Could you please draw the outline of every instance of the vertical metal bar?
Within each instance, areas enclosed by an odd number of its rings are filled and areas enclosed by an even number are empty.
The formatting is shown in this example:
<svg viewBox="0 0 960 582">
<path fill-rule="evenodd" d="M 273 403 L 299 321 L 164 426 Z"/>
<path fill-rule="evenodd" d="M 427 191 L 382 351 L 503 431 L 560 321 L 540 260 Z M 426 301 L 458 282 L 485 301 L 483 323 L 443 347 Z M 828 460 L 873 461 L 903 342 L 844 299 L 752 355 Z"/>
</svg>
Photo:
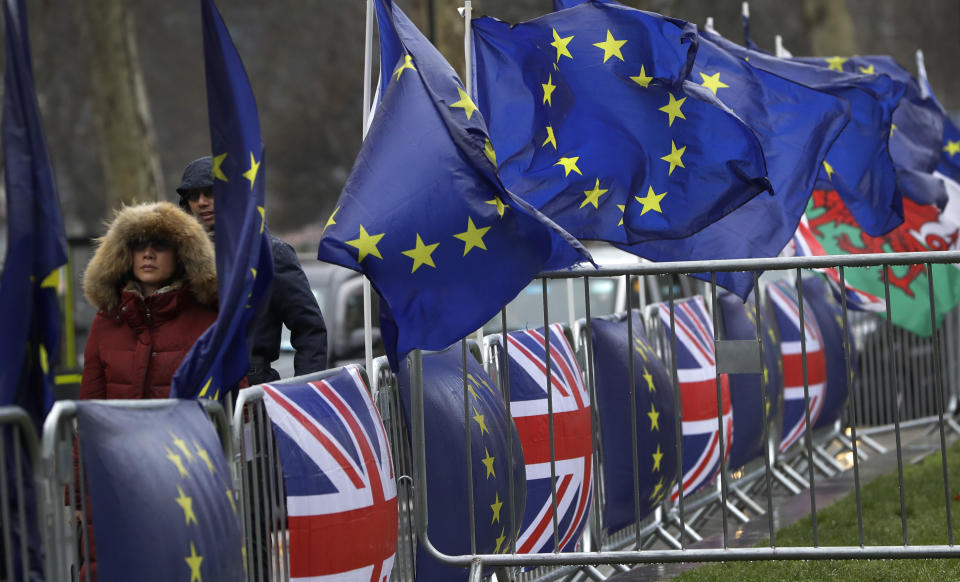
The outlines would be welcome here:
<svg viewBox="0 0 960 582">
<path fill-rule="evenodd" d="M 19 426 L 12 427 L 14 448 L 15 486 L 18 504 L 18 514 L 20 537 L 21 568 L 22 580 L 29 580 L 29 567 L 27 547 L 30 537 L 27 528 L 27 504 L 24 494 L 24 474 L 21 455 L 22 446 L 20 430 L 24 430 Z M 35 506 L 37 510 L 41 505 L 40 498 L 40 484 L 34 482 L 33 492 L 36 499 Z M 33 524 L 37 524 L 37 515 L 31 515 L 30 519 Z M 32 468 L 37 463 L 36 459 L 30 459 Z"/>
<path fill-rule="evenodd" d="M 857 409 L 857 398 L 853 383 L 853 373 L 851 361 L 851 353 L 852 347 L 849 340 L 847 300 L 844 267 L 840 266 L 838 270 L 840 279 L 842 318 L 843 345 L 845 362 L 845 379 L 848 384 L 848 389 L 850 396 L 850 400 L 848 404 L 849 416 L 849 426 L 851 433 L 851 440 L 858 527 L 858 540 L 861 547 L 865 545 L 863 522 L 860 477 L 859 454 L 854 413 Z"/>
<path fill-rule="evenodd" d="M 585 315 L 585 338 L 584 342 L 585 364 L 588 377 L 587 386 L 590 398 L 591 412 L 590 416 L 591 424 L 591 439 L 593 459 L 592 482 L 593 480 L 594 501 L 599 500 L 600 494 L 600 474 L 601 470 L 598 461 L 600 457 L 599 448 L 600 443 L 597 437 L 600 428 L 598 423 L 595 424 L 595 418 L 594 413 L 597 409 L 594 351 L 592 340 L 591 304 L 590 297 L 589 276 L 583 276 Z M 596 515 L 598 524 L 602 523 L 599 504 L 594 504 L 597 508 Z M 603 528 L 598 526 L 597 531 L 598 537 Z M 602 544 L 597 544 L 597 550 L 601 549 Z"/>
<path fill-rule="evenodd" d="M 415 482 L 414 487 L 415 502 L 414 507 L 415 527 L 418 539 L 427 539 L 428 525 L 427 489 L 425 443 L 422 352 L 417 348 L 408 356 L 410 364 L 412 435 L 411 444 Z"/>
<path fill-rule="evenodd" d="M 800 334 L 804 391 L 804 399 L 805 445 L 808 463 L 809 487 L 812 526 L 813 546 L 818 547 L 818 528 L 816 508 L 815 479 L 812 445 L 812 425 L 810 415 L 810 403 L 806 339 L 806 327 L 802 286 L 802 270 L 797 267 L 795 284 L 798 298 Z"/>
<path fill-rule="evenodd" d="M 680 540 L 681 549 L 685 548 L 684 540 L 687 535 L 684 506 L 683 463 L 682 401 L 680 390 L 676 356 L 677 344 L 675 318 L 675 294 L 674 289 L 679 289 L 679 277 L 675 274 L 671 276 L 672 284 L 669 301 L 670 321 L 670 332 L 669 336 L 675 411 L 675 433 L 677 452 L 677 460 L 678 514 L 680 525 Z"/>
<path fill-rule="evenodd" d="M 280 550 L 282 555 L 281 563 L 282 565 L 281 580 L 285 580 L 290 578 L 290 554 L 288 528 L 287 501 L 284 495 L 285 489 L 282 485 L 283 474 L 278 451 L 275 439 L 271 439 L 272 444 L 271 451 L 275 473 L 278 477 L 277 483 L 280 497 L 279 504 L 279 524 L 278 533 Z"/>
<path fill-rule="evenodd" d="M 501 310 L 503 369 L 502 367 L 503 381 L 502 391 L 506 402 L 506 408 L 508 427 L 513 427 L 514 423 L 512 415 L 510 384 L 510 363 L 508 351 L 509 341 L 507 323 L 507 306 L 505 305 Z M 515 496 L 514 469 L 513 430 L 507 430 L 507 444 L 509 452 L 508 459 L 508 482 L 510 517 L 510 547 L 511 553 L 516 553 L 517 523 Z"/>
<path fill-rule="evenodd" d="M 547 286 L 547 279 L 543 277 L 541 281 L 542 287 L 542 298 L 544 322 L 544 335 L 545 361 L 548 404 L 548 425 L 550 456 L 551 485 L 552 517 L 554 545 L 554 552 L 560 552 L 559 543 L 558 513 L 556 484 L 556 466 L 553 401 L 553 395 L 551 369 L 550 338 Z"/>
<path fill-rule="evenodd" d="M 245 568 L 248 576 L 254 579 L 254 569 L 252 539 L 252 499 L 250 490 L 252 479 L 251 469 L 245 461 L 247 454 L 246 432 L 245 428 L 248 423 L 244 423 L 244 427 L 240 430 L 239 449 L 239 461 L 241 477 L 239 482 L 244 534 L 244 543 L 247 553 Z M 249 403 L 244 403 L 244 414 L 240 417 L 252 422 Z"/>
<path fill-rule="evenodd" d="M 261 427 L 262 442 L 261 440 L 262 456 L 267 479 L 269 527 L 267 531 L 268 537 L 267 541 L 270 552 L 271 565 L 275 567 L 273 578 L 281 578 L 282 566 L 281 562 L 282 556 L 279 550 L 280 540 L 282 538 L 281 523 L 276 511 L 279 492 L 282 488 L 278 483 L 273 456 L 274 447 L 272 430 L 264 405 L 260 405 L 264 411 L 264 422 Z"/>
<path fill-rule="evenodd" d="M 951 547 L 954 543 L 953 536 L 951 501 L 946 446 L 942 376 L 941 367 L 941 357 L 939 335 L 937 326 L 936 311 L 935 289 L 933 280 L 934 274 L 934 265 L 928 263 L 926 266 L 928 278 L 928 292 L 930 300 L 932 343 L 934 350 L 934 367 L 936 404 L 937 408 L 944 493 L 948 539 L 948 543 Z"/>
<path fill-rule="evenodd" d="M 726 453 L 723 417 L 722 380 L 717 362 L 715 360 L 715 370 L 717 414 L 719 441 L 720 471 L 721 514 L 723 549 L 728 548 L 728 511 L 727 502 L 728 490 Z M 716 357 L 716 342 L 720 341 L 720 332 L 716 277 L 716 273 L 711 271 L 711 295 L 713 316 L 715 359 Z"/>
<path fill-rule="evenodd" d="M 12 557 L 13 547 L 10 526 L 12 521 L 9 517 L 9 511 L 11 506 L 9 502 L 8 482 L 7 445 L 7 427 L 3 427 L 2 432 L 0 432 L 0 477 L 0 504 L 0 508 L 3 512 L 5 517 L 2 521 L 2 532 L 4 547 L 6 566 L 6 580 L 14 580 L 13 560 Z M 15 430 L 12 426 L 9 430 Z M 23 545 L 23 539 L 20 544 Z"/>
<path fill-rule="evenodd" d="M 764 477 L 767 499 L 767 518 L 769 543 L 772 548 L 775 544 L 775 531 L 773 511 L 773 500 L 771 470 L 771 457 L 769 443 L 770 436 L 769 432 L 770 424 L 768 409 L 767 385 L 769 377 L 764 356 L 763 314 L 761 302 L 761 292 L 759 284 L 759 276 L 756 270 L 752 271 L 753 279 L 753 287 L 756 330 L 759 346 L 759 351 L 762 368 L 761 395 L 761 407 L 764 450 L 763 454 L 765 469 Z"/>
<path fill-rule="evenodd" d="M 91 569 L 90 535 L 93 531 L 90 512 L 87 503 L 85 469 L 82 454 L 78 452 L 78 470 L 74 476 L 78 480 L 77 487 L 79 494 L 82 520 L 81 525 L 82 548 L 86 582 L 90 582 L 92 578 Z"/>
<path fill-rule="evenodd" d="M 254 406 L 252 423 L 250 427 L 251 445 L 250 473 L 251 477 L 251 504 L 253 508 L 252 517 L 253 528 L 252 532 L 253 546 L 247 550 L 254 556 L 253 561 L 254 567 L 252 571 L 255 580 L 263 580 L 264 570 L 269 567 L 264 561 L 262 549 L 267 540 L 262 539 L 264 534 L 263 530 L 266 526 L 262 503 L 263 505 L 262 468 L 257 461 L 257 455 L 259 451 L 257 440 L 257 431 L 262 422 L 262 404 Z"/>
<path fill-rule="evenodd" d="M 475 516 L 472 463 L 472 445 L 469 408 L 469 397 L 467 373 L 467 343 L 465 338 L 461 340 L 463 392 L 464 421 L 466 460 L 467 490 L 470 543 L 471 554 L 477 554 L 476 547 Z"/>
<path fill-rule="evenodd" d="M 639 481 L 638 436 L 636 401 L 635 366 L 634 339 L 632 309 L 631 275 L 625 275 L 626 281 L 627 332 L 628 336 L 627 340 L 631 427 L 630 438 L 632 454 L 634 513 L 635 547 L 639 549 L 642 544 L 640 525 L 641 518 L 640 507 Z"/>
<path fill-rule="evenodd" d="M 903 545 L 908 545 L 908 537 L 904 483 L 901 439 L 900 418 L 900 400 L 902 392 L 902 386 L 897 377 L 894 406 L 894 421 L 896 442 L 898 473 L 898 481 L 902 535 Z M 883 265 L 883 275 L 886 306 L 887 329 L 892 332 L 893 328 L 890 295 L 890 265 Z M 889 377 L 893 377 L 892 369 Z"/>
</svg>

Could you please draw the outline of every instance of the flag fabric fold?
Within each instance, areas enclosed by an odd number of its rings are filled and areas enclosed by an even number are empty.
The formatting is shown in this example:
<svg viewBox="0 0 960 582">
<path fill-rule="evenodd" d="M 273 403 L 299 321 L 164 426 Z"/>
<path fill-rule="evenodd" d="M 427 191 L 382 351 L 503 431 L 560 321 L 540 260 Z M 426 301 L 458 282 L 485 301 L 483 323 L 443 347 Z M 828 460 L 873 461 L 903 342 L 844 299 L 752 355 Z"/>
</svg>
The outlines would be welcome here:
<svg viewBox="0 0 960 582">
<path fill-rule="evenodd" d="M 249 363 L 249 352 L 246 341 L 247 327 L 268 296 L 273 274 L 273 264 L 264 206 L 265 178 L 264 151 L 255 99 L 240 57 L 213 0 L 201 0 L 205 63 L 213 165 L 216 233 L 216 254 L 219 300 L 219 313 L 216 321 L 196 342 L 174 375 L 171 386 L 171 397 L 221 399 L 245 377 Z"/>
<path fill-rule="evenodd" d="M 182 401 L 159 409 L 123 409 L 96 402 L 78 402 L 77 420 L 83 471 L 89 484 L 89 515 L 96 542 L 96 575 L 101 580 L 240 580 L 244 578 L 242 532 L 239 495 L 233 488 L 231 475 L 211 420 L 197 402 Z"/>
<path fill-rule="evenodd" d="M 357 366 L 348 366 L 325 379 L 302 384 L 264 385 L 264 401 L 271 423 L 283 474 L 288 526 L 291 580 L 312 580 L 327 576 L 348 579 L 381 581 L 390 578 L 396 553 L 398 508 L 395 475 L 386 431 Z"/>
<path fill-rule="evenodd" d="M 392 62 L 390 54 L 382 54 L 384 66 L 393 69 L 365 140 L 333 214 L 328 218 L 317 258 L 365 273 L 382 298 L 381 325 L 385 348 L 394 368 L 411 349 L 442 349 L 479 328 L 542 270 L 564 268 L 588 256 L 581 244 L 504 188 L 495 174 L 494 155 L 482 117 L 447 62 L 390 0 L 378 0 L 379 26 L 383 35 L 395 34 L 404 52 Z"/>
<path fill-rule="evenodd" d="M 485 16 L 473 22 L 476 103 L 486 118 L 496 152 L 499 176 L 508 187 L 578 238 L 623 243 L 687 236 L 727 214 L 769 187 L 763 153 L 755 134 L 706 88 L 687 81 L 698 48 L 694 25 L 606 2 L 588 2 L 514 26 Z"/>
</svg>

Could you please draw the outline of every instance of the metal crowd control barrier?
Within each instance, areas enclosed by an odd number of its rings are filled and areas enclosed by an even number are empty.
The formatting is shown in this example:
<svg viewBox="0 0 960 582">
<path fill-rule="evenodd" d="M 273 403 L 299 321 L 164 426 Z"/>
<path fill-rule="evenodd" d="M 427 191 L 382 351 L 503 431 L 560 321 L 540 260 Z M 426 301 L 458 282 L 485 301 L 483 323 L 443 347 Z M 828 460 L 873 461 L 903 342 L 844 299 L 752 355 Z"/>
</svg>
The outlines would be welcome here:
<svg viewBox="0 0 960 582">
<path fill-rule="evenodd" d="M 887 398 L 896 445 L 897 473 L 899 481 L 902 545 L 866 545 L 863 535 L 860 472 L 862 436 L 858 430 L 867 387 L 850 389 L 844 426 L 830 426 L 816 434 L 808 429 L 795 447 L 799 451 L 794 458 L 780 458 L 774 467 L 768 454 L 763 467 L 741 469 L 752 476 L 731 480 L 731 472 L 722 459 L 716 491 L 708 495 L 720 501 L 712 506 L 721 513 L 719 543 L 698 543 L 688 528 L 696 502 L 684 503 L 682 492 L 676 507 L 665 507 L 660 523 L 676 523 L 679 548 L 657 546 L 639 532 L 648 524 L 636 523 L 634 540 L 616 549 L 610 544 L 597 544 L 592 552 L 586 543 L 583 551 L 542 554 L 474 554 L 446 555 L 438 551 L 428 536 L 426 464 L 424 422 L 422 353 L 410 354 L 413 518 L 417 548 L 443 563 L 470 569 L 469 578 L 478 581 L 484 568 L 498 568 L 498 576 L 515 577 L 518 568 L 555 567 L 566 576 L 602 579 L 607 574 L 598 569 L 609 564 L 622 571 L 627 564 L 764 560 L 960 557 L 960 549 L 953 544 L 950 489 L 946 464 L 946 428 L 952 427 L 956 385 L 947 385 L 943 378 L 952 378 L 943 357 L 956 335 L 956 315 L 951 314 L 944 328 L 936 329 L 937 307 L 933 298 L 933 265 L 960 263 L 960 251 L 937 252 L 644 264 L 609 269 L 546 273 L 545 279 L 581 279 L 589 310 L 589 278 L 596 277 L 625 276 L 628 290 L 634 277 L 674 278 L 682 274 L 702 274 L 712 279 L 707 292 L 716 319 L 716 273 L 742 271 L 784 271 L 795 276 L 803 321 L 803 291 L 799 283 L 803 268 L 837 268 L 841 285 L 845 283 L 845 269 L 877 266 L 884 276 L 886 308 L 885 318 L 874 318 L 874 327 L 888 330 L 883 342 L 888 348 L 894 342 L 889 283 L 891 266 L 920 264 L 927 271 L 930 294 L 930 315 L 934 330 L 930 345 L 932 374 L 920 379 L 900 356 L 883 358 L 883 381 L 892 391 L 874 397 Z M 915 415 L 939 429 L 939 447 L 943 473 L 943 495 L 947 534 L 942 544 L 920 545 L 910 544 L 904 488 L 902 435 L 908 402 L 922 402 Z M 846 467 L 827 460 L 827 447 L 848 447 L 852 460 L 859 526 L 859 545 L 823 547 L 818 542 L 816 483 Z M 789 474 L 780 483 L 792 493 L 800 489 L 796 483 L 804 484 L 810 503 L 812 545 L 800 547 L 781 547 L 774 545 L 775 523 L 772 507 L 772 491 L 777 469 Z M 741 496 L 733 490 L 743 481 L 742 493 L 759 491 L 767 500 L 767 511 L 754 511 L 756 519 L 765 518 L 769 538 L 766 547 L 738 547 L 727 525 L 733 513 L 730 500 Z M 812 426 L 810 412 L 811 403 L 807 376 L 805 335 L 801 333 L 804 379 L 805 427 Z M 841 295 L 843 344 L 848 348 L 850 321 L 846 296 Z M 847 378 L 853 369 L 848 350 L 844 349 Z M 678 388 L 675 362 L 666 362 L 673 371 L 674 389 Z M 552 321 L 544 304 L 544 325 Z M 674 296 L 668 300 L 672 323 Z M 855 331 L 855 341 L 863 341 L 863 334 Z M 583 366 L 589 378 L 591 362 Z M 721 373 L 717 372 L 718 399 Z M 723 422 L 718 407 L 718 427 Z M 591 337 L 588 324 L 584 336 Z"/>
<path fill-rule="evenodd" d="M 43 567 L 38 556 L 43 549 L 35 546 L 39 540 L 31 539 L 30 531 L 38 531 L 40 516 L 36 491 L 36 474 L 40 466 L 38 462 L 39 443 L 33 422 L 23 409 L 15 406 L 0 407 L 0 515 L 2 519 L 2 536 L 0 540 L 0 571 L 6 580 L 32 580 L 31 574 L 42 575 L 35 569 Z"/>
<path fill-rule="evenodd" d="M 91 551 L 88 532 L 83 532 L 84 524 L 89 524 L 86 485 L 82 460 L 76 449 L 76 420 L 77 406 L 75 401 L 64 400 L 55 402 L 44 423 L 37 477 L 40 487 L 39 496 L 42 502 L 41 531 L 45 544 L 45 571 L 47 580 L 91 580 L 94 576 L 81 566 L 90 561 Z M 201 400 L 216 429 L 225 459 L 232 457 L 229 422 L 223 409 L 219 403 L 207 400 Z M 154 400 L 106 400 L 94 401 L 120 410 L 161 408 L 174 405 L 176 400 L 158 399 Z"/>
</svg>

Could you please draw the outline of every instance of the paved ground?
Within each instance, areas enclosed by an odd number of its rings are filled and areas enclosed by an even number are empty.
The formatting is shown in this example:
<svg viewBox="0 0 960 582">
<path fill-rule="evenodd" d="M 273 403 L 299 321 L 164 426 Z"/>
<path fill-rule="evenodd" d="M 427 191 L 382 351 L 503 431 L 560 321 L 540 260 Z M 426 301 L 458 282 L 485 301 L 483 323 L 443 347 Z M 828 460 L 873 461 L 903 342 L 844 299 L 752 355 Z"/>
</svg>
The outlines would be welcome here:
<svg viewBox="0 0 960 582">
<path fill-rule="evenodd" d="M 811 510 L 810 495 L 806 492 L 792 496 L 782 488 L 774 488 L 774 513 L 770 516 L 759 516 L 742 525 L 732 520 L 728 521 L 728 547 L 752 546 L 759 541 L 769 541 L 769 519 L 773 519 L 774 529 L 785 527 L 809 515 Z M 867 448 L 870 458 L 860 463 L 861 487 L 878 476 L 896 471 L 897 465 L 895 436 L 892 431 L 884 434 L 872 434 L 872 438 L 888 449 L 887 454 L 878 454 Z M 902 455 L 904 466 L 917 462 L 927 455 L 939 450 L 939 431 L 928 433 L 925 427 L 902 429 L 901 434 Z M 850 469 L 831 479 L 827 479 L 818 474 L 815 480 L 815 498 L 818 511 L 843 497 L 854 489 L 854 471 Z M 609 578 L 611 582 L 634 582 L 667 580 L 686 570 L 694 568 L 699 564 L 680 563 L 676 564 L 652 564 L 638 566 L 629 571 Z M 718 511 L 709 522 L 699 529 L 704 541 L 688 546 L 694 548 L 723 548 L 722 522 Z M 948 444 L 957 436 L 947 429 Z M 765 506 L 766 497 L 758 500 Z"/>
</svg>

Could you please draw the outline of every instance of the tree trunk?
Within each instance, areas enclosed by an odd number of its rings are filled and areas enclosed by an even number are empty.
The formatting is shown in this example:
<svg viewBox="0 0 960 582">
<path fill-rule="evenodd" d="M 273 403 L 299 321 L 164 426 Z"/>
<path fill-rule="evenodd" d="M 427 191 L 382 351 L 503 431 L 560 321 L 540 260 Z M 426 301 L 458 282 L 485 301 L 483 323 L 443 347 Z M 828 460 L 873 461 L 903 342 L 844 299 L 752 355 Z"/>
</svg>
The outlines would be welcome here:
<svg viewBox="0 0 960 582">
<path fill-rule="evenodd" d="M 92 49 L 91 77 L 93 82 L 92 106 L 104 179 L 103 190 L 107 208 L 116 208 L 120 203 L 128 204 L 163 199 L 163 182 L 159 159 L 155 148 L 156 140 L 136 48 L 135 30 L 125 0 L 83 0 L 76 3 L 79 19 Z"/>
<path fill-rule="evenodd" d="M 808 27 L 811 47 L 811 53 L 815 56 L 851 56 L 857 53 L 854 35 L 854 24 L 846 0 L 805 0 L 804 7 L 804 15 Z"/>
</svg>

